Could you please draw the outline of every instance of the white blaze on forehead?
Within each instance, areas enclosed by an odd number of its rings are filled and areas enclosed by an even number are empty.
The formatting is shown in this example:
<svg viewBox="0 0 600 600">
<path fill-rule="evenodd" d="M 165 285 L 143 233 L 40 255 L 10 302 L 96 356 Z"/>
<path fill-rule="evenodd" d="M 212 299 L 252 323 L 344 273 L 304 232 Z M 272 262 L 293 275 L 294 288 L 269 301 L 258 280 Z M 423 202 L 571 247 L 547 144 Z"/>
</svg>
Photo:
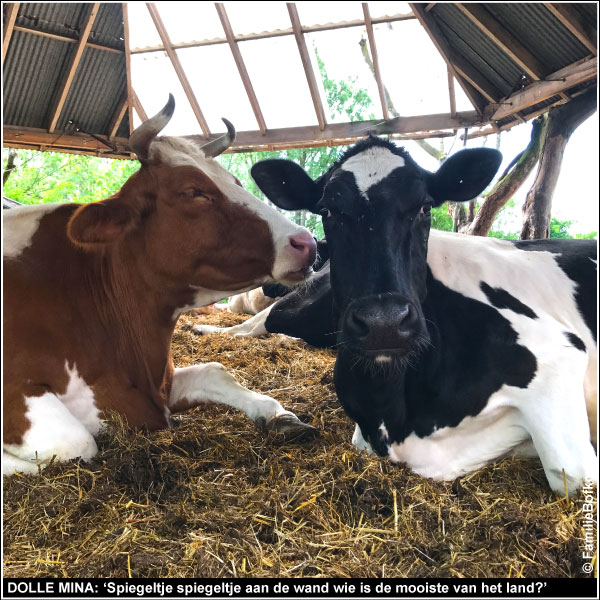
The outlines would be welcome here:
<svg viewBox="0 0 600 600">
<path fill-rule="evenodd" d="M 350 158 L 341 165 L 341 169 L 353 173 L 357 187 L 362 194 L 366 194 L 367 190 L 387 177 L 395 169 L 406 166 L 404 158 L 392 152 L 387 148 L 377 146 L 368 149 Z"/>
<path fill-rule="evenodd" d="M 18 207 L 3 211 L 3 256 L 9 258 L 13 258 L 17 257 L 29 246 L 34 235 L 37 232 L 40 220 L 44 215 L 57 209 L 61 204 L 53 203 L 55 204 L 48 204 Z"/>
</svg>

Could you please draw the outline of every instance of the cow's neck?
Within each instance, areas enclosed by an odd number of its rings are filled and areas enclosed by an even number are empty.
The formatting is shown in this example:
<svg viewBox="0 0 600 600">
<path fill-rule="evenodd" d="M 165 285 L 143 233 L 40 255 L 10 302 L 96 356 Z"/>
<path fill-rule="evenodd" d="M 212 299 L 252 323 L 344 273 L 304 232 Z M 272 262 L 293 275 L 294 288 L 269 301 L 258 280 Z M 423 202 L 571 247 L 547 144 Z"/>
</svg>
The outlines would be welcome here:
<svg viewBox="0 0 600 600">
<path fill-rule="evenodd" d="M 170 356 L 170 344 L 174 323 L 169 316 L 172 291 L 167 286 L 163 289 L 156 288 L 143 260 L 143 253 L 130 246 L 117 245 L 97 257 L 96 265 L 99 275 L 94 285 L 98 286 L 93 295 L 97 310 L 105 328 L 114 339 L 117 359 L 127 367 L 127 372 L 134 374 L 138 381 L 131 382 L 153 396 L 157 394 L 162 397 L 168 390 L 164 390 L 165 382 L 170 380 L 171 363 Z"/>
</svg>

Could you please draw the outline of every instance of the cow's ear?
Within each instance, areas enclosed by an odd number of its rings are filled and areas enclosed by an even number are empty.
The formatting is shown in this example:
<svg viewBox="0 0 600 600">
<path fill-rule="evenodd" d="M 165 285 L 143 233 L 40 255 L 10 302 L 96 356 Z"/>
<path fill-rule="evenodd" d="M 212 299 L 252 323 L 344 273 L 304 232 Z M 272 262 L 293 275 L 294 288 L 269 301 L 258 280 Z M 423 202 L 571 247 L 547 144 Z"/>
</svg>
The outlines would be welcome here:
<svg viewBox="0 0 600 600">
<path fill-rule="evenodd" d="M 292 161 L 281 159 L 268 159 L 256 163 L 251 170 L 251 174 L 257 185 L 270 201 L 280 208 L 287 210 L 297 210 L 304 209 L 314 212 L 316 205 L 320 198 L 320 188 L 301 167 Z"/>
<path fill-rule="evenodd" d="M 486 148 L 464 149 L 446 159 L 437 172 L 431 175 L 428 182 L 429 195 L 434 199 L 434 206 L 440 206 L 444 201 L 462 202 L 474 199 L 484 190 L 494 177 L 502 161 L 502 154 L 497 150 Z"/>
<path fill-rule="evenodd" d="M 77 209 L 70 219 L 67 226 L 67 233 L 72 242 L 81 247 L 91 250 L 115 242 L 135 227 L 137 220 L 137 214 L 134 209 L 117 196 L 105 200 L 84 205 Z"/>
</svg>

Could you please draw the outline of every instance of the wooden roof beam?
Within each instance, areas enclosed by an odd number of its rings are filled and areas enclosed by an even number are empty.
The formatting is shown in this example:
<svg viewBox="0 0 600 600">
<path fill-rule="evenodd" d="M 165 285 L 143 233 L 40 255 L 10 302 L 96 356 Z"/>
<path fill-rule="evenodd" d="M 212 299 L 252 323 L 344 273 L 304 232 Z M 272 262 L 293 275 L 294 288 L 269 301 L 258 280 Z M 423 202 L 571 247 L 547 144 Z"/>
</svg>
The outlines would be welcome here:
<svg viewBox="0 0 600 600">
<path fill-rule="evenodd" d="M 115 137 L 118 130 L 129 107 L 129 101 L 127 93 L 121 102 L 118 106 L 109 126 L 109 134 L 108 139 L 111 140 Z"/>
<path fill-rule="evenodd" d="M 142 122 L 146 121 L 149 118 L 141 103 L 138 96 L 132 88 L 132 94 L 133 106 L 138 114 L 139 117 Z"/>
<path fill-rule="evenodd" d="M 129 29 L 128 6 L 126 2 L 122 3 L 123 23 L 123 32 L 126 70 L 127 104 L 127 109 L 129 121 L 129 132 L 130 134 L 134 131 L 133 122 L 133 93 L 131 71 L 131 59 Z"/>
<path fill-rule="evenodd" d="M 454 81 L 454 77 L 449 68 L 447 69 L 448 79 L 449 100 L 450 104 L 450 113 L 453 118 L 456 114 L 456 99 Z"/>
<path fill-rule="evenodd" d="M 531 54 L 528 49 L 507 30 L 480 4 L 463 4 L 457 3 L 455 6 L 479 29 L 490 39 L 534 80 L 539 80 L 543 78 L 546 73 L 544 66 Z"/>
<path fill-rule="evenodd" d="M 54 103 L 51 113 L 50 123 L 48 129 L 50 133 L 54 132 L 76 73 L 78 66 L 80 62 L 92 27 L 97 14 L 100 7 L 100 3 L 94 3 L 90 8 L 89 12 L 80 36 L 66 72 L 66 76 L 63 82 L 57 98 Z"/>
<path fill-rule="evenodd" d="M 185 93 L 202 131 L 205 136 L 210 135 L 210 130 L 191 87 L 183 68 L 175 51 L 172 46 L 171 41 L 161 18 L 156 7 L 153 3 L 147 3 L 147 7 L 161 39 L 164 49 L 168 56 L 183 88 Z"/>
<path fill-rule="evenodd" d="M 68 37 L 37 30 L 28 27 L 20 26 L 14 26 L 14 31 L 16 31 L 48 38 L 68 43 L 74 44 L 78 43 L 78 40 Z M 89 42 L 84 45 L 88 48 L 92 48 L 103 51 L 119 54 L 123 54 L 122 50 L 117 49 Z"/>
<path fill-rule="evenodd" d="M 499 120 L 546 100 L 579 84 L 588 81 L 597 77 L 597 58 L 580 61 L 547 76 L 545 80 L 535 82 L 523 89 L 502 100 L 499 107 L 490 118 L 494 120 Z"/>
<path fill-rule="evenodd" d="M 585 21 L 572 5 L 568 4 L 563 4 L 545 3 L 545 6 L 553 15 L 564 26 L 595 56 L 597 55 L 597 47 L 596 43 L 597 35 L 597 30 L 592 24 Z"/>
<path fill-rule="evenodd" d="M 7 53 L 10 42 L 11 37 L 15 26 L 15 22 L 18 14 L 20 3 L 9 3 L 6 8 L 7 14 L 3 30 L 3 46 L 2 63 L 3 63 Z"/>
<path fill-rule="evenodd" d="M 423 27 L 446 63 L 449 70 L 462 87 L 465 93 L 479 114 L 483 114 L 484 106 L 482 99 L 473 93 L 474 89 L 460 77 L 456 70 L 454 65 L 455 57 L 445 37 L 431 14 L 425 12 L 423 4 L 413 3 L 408 3 L 412 11 Z"/>
<path fill-rule="evenodd" d="M 313 71 L 309 54 L 296 7 L 295 3 L 287 3 L 287 6 L 300 55 L 313 103 L 320 131 L 324 130 L 327 122 L 314 72 Z"/>
<path fill-rule="evenodd" d="M 389 114 L 379 65 L 377 49 L 374 34 L 373 26 L 367 2 L 362 4 L 363 12 L 366 29 L 370 47 L 374 73 L 378 89 L 384 119 L 389 120 Z"/>
<path fill-rule="evenodd" d="M 228 16 L 223 3 L 215 3 L 215 7 L 220 19 L 235 62 L 257 122 L 260 131 L 264 134 L 266 131 L 266 124 L 258 101 L 237 42 L 234 35 Z"/>
<path fill-rule="evenodd" d="M 364 20 L 358 19 L 334 23 L 330 23 L 319 25 L 304 25 L 301 29 L 302 33 L 308 33 L 321 32 L 353 27 L 364 26 Z M 287 28 L 257 33 L 241 34 L 237 34 L 234 38 L 236 42 L 245 41 L 260 40 L 291 35 L 295 34 L 293 28 Z M 213 39 L 197 40 L 185 42 L 173 43 L 172 48 L 177 49 L 190 48 L 214 45 L 225 44 L 229 41 L 225 38 L 211 38 Z M 371 23 L 376 24 L 398 22 L 408 20 L 412 20 L 416 18 L 412 13 L 407 14 L 397 14 L 380 17 L 371 17 Z M 164 46 L 159 45 L 132 49 L 132 54 L 145 53 L 160 51 L 164 51 Z"/>
</svg>

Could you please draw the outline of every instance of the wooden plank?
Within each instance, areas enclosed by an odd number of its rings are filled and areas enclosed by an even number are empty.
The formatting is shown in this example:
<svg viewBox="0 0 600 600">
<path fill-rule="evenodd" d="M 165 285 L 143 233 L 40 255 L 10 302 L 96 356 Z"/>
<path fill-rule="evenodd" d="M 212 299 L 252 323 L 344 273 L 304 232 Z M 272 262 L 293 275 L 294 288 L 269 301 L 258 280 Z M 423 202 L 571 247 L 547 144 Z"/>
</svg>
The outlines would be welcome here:
<svg viewBox="0 0 600 600">
<path fill-rule="evenodd" d="M 597 77 L 597 58 L 577 62 L 548 76 L 545 80 L 534 82 L 522 90 L 501 101 L 500 107 L 493 114 L 491 120 L 499 120 L 554 96 L 574 86 Z"/>
<path fill-rule="evenodd" d="M 330 123 L 322 130 L 317 126 L 310 126 L 275 129 L 269 129 L 264 136 L 258 131 L 238 131 L 233 147 L 246 147 L 253 148 L 272 144 L 276 146 L 282 144 L 303 144 L 312 143 L 316 146 L 321 146 L 330 141 L 341 139 L 350 140 L 366 136 L 370 133 L 378 135 L 387 135 L 402 134 L 407 135 L 418 134 L 422 137 L 435 137 L 430 133 L 473 126 L 482 122 L 475 110 L 466 112 L 458 112 L 454 118 L 448 114 L 439 114 L 414 117 L 399 117 L 384 121 L 379 120 L 345 123 Z M 200 136 L 185 136 L 198 143 L 207 143 L 207 138 Z"/>
<path fill-rule="evenodd" d="M 85 48 L 87 40 L 97 14 L 100 7 L 100 3 L 94 3 L 90 8 L 86 21 L 77 44 L 66 71 L 66 75 L 58 95 L 54 103 L 51 113 L 50 123 L 48 129 L 50 133 L 54 132 L 63 108 Z"/>
<path fill-rule="evenodd" d="M 364 26 L 364 20 L 355 20 L 307 26 L 302 26 L 302 33 L 310 33 L 336 30 L 346 28 Z M 293 28 L 288 28 L 277 30 L 246 34 L 239 34 L 234 37 L 236 42 L 268 39 L 275 37 L 280 37 L 294 34 Z M 213 39 L 197 40 L 172 44 L 172 49 L 181 49 L 223 44 L 229 43 L 227 38 L 211 38 Z M 398 14 L 381 17 L 373 17 L 371 20 L 373 24 L 389 23 L 415 19 L 416 17 L 411 13 L 406 14 Z M 164 51 L 164 46 L 159 45 L 132 49 L 132 54 L 145 53 L 160 51 Z"/>
<path fill-rule="evenodd" d="M 425 8 L 425 12 L 427 13 L 431 11 L 436 4 L 437 3 L 428 3 Z"/>
<path fill-rule="evenodd" d="M 141 103 L 138 96 L 132 88 L 133 101 L 133 105 L 137 112 L 139 117 L 142 122 L 146 121 L 149 118 Z"/>
<path fill-rule="evenodd" d="M 469 99 L 479 114 L 483 114 L 484 106 L 482 99 L 477 97 L 469 85 L 465 85 L 465 81 L 458 75 L 454 66 L 455 56 L 443 34 L 431 14 L 425 12 L 422 4 L 412 3 L 408 3 L 412 11 L 423 27 L 446 63 L 448 68 L 458 82 Z"/>
<path fill-rule="evenodd" d="M 78 43 L 78 40 L 64 36 L 58 35 L 21 26 L 14 26 L 14 31 L 16 31 L 48 38 L 68 43 L 74 44 Z M 123 50 L 121 50 L 93 43 L 87 42 L 85 46 L 87 48 L 91 48 L 103 51 L 119 54 L 123 54 Z"/>
<path fill-rule="evenodd" d="M 459 112 L 453 117 L 449 114 L 439 114 L 414 117 L 397 117 L 384 122 L 380 120 L 346 123 L 327 124 L 323 131 L 317 126 L 299 127 L 279 129 L 268 129 L 264 135 L 258 130 L 238 132 L 235 143 L 230 150 L 235 152 L 250 151 L 262 151 L 270 147 L 274 149 L 287 148 L 328 146 L 348 144 L 371 133 L 381 135 L 401 135 L 403 139 L 422 139 L 430 137 L 444 137 L 452 135 L 452 130 L 481 125 L 481 121 L 476 111 Z M 66 152 L 72 151 L 115 156 L 121 153 L 125 156 L 130 156 L 128 139 L 116 137 L 110 140 L 105 136 L 92 137 L 88 134 L 55 132 L 51 134 L 41 129 L 4 126 L 3 137 L 5 146 L 15 147 L 19 145 L 45 147 Z M 208 137 L 193 135 L 184 137 L 202 145 L 217 136 L 213 135 Z M 101 142 L 106 139 L 106 145 Z"/>
<path fill-rule="evenodd" d="M 325 114 L 319 93 L 316 79 L 312 67 L 309 54 L 296 7 L 294 3 L 287 3 L 287 6 L 300 55 L 313 103 L 320 131 L 323 131 L 327 122 Z"/>
<path fill-rule="evenodd" d="M 377 50 L 372 23 L 369 10 L 367 3 L 362 3 L 365 24 L 370 47 L 374 73 L 378 89 L 384 119 L 389 119 L 388 109 L 385 97 L 384 87 L 382 81 L 378 58 Z"/>
<path fill-rule="evenodd" d="M 72 133 L 68 134 L 60 131 L 50 133 L 45 130 L 41 129 L 7 126 L 3 126 L 3 142 L 6 146 L 10 142 L 31 144 L 52 147 L 64 147 L 81 150 L 114 152 L 113 147 L 116 147 L 117 151 L 124 151 L 129 152 L 128 143 L 128 139 L 115 137 L 110 141 L 107 136 L 99 135 L 95 137 L 82 133 Z M 106 139 L 106 143 L 101 142 Z"/>
<path fill-rule="evenodd" d="M 454 81 L 454 77 L 449 68 L 447 71 L 448 77 L 449 100 L 450 102 L 450 113 L 453 118 L 456 114 L 456 99 Z"/>
<path fill-rule="evenodd" d="M 153 3 L 147 3 L 147 7 L 153 20 L 162 42 L 165 50 L 170 60 L 182 86 L 202 131 L 205 136 L 210 135 L 210 130 L 191 87 L 183 68 L 175 51 L 172 47 L 168 34 L 156 7 Z"/>
<path fill-rule="evenodd" d="M 129 122 L 129 130 L 130 136 L 134 129 L 133 120 L 133 91 L 131 73 L 131 62 L 130 43 L 129 28 L 128 7 L 127 3 L 122 3 L 123 21 L 123 30 L 125 58 L 127 95 L 127 110 Z"/>
<path fill-rule="evenodd" d="M 480 4 L 465 4 L 457 3 L 455 6 L 492 41 L 533 79 L 538 80 L 543 78 L 547 70 L 529 51 L 526 47 L 505 28 Z"/>
<path fill-rule="evenodd" d="M 266 124 L 261 110 L 242 56 L 236 40 L 227 14 L 223 3 L 214 3 L 220 19 L 233 56 L 249 100 L 260 130 L 263 135 L 266 131 Z"/>
<path fill-rule="evenodd" d="M 3 46 L 2 63 L 4 62 L 10 43 L 19 9 L 20 3 L 11 3 L 6 5 L 6 17 L 3 30 Z"/>
<path fill-rule="evenodd" d="M 593 23 L 586 22 L 571 4 L 563 4 L 545 3 L 545 7 L 571 32 L 595 57 L 597 54 L 597 47 L 596 43 L 597 35 L 597 30 Z"/>
<path fill-rule="evenodd" d="M 113 117 L 109 126 L 109 134 L 108 138 L 109 140 L 113 139 L 116 135 L 118 129 L 122 122 L 126 112 L 129 107 L 129 98 L 127 92 L 122 101 L 119 105 Z"/>
<path fill-rule="evenodd" d="M 454 66 L 457 73 L 474 87 L 488 102 L 493 103 L 497 102 L 502 97 L 502 93 L 488 81 L 469 63 L 461 57 L 456 56 L 454 60 Z"/>
</svg>

